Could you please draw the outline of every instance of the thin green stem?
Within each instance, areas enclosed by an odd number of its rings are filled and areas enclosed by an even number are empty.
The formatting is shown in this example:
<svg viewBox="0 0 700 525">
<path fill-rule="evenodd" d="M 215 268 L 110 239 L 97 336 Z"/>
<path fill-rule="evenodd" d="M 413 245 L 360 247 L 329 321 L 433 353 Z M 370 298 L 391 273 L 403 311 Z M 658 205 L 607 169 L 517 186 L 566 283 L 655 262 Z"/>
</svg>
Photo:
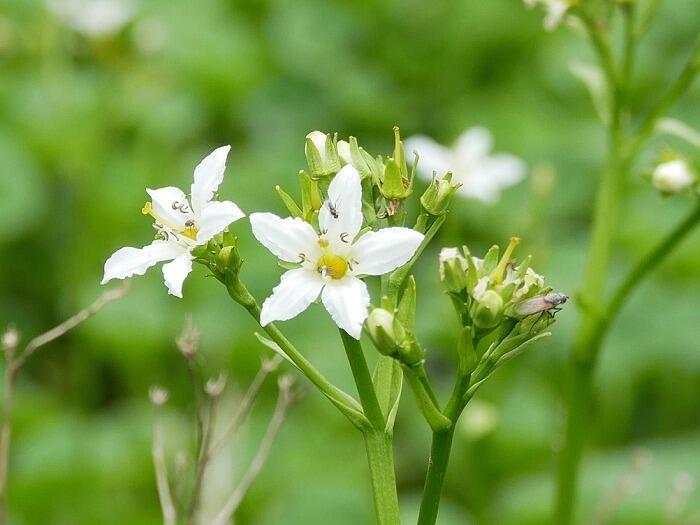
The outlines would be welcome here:
<svg viewBox="0 0 700 525">
<path fill-rule="evenodd" d="M 592 377 L 605 334 L 610 324 L 609 313 L 615 315 L 625 298 L 640 281 L 649 264 L 658 264 L 669 252 L 653 252 L 660 256 L 652 262 L 648 261 L 630 276 L 631 280 L 620 289 L 621 296 L 613 298 L 612 311 L 603 307 L 608 276 L 610 256 L 622 194 L 622 182 L 630 166 L 643 146 L 652 134 L 658 119 L 689 87 L 700 69 L 700 39 L 698 39 L 688 62 L 672 85 L 650 111 L 632 138 L 628 140 L 623 136 L 620 119 L 623 108 L 617 78 L 608 76 L 613 111 L 609 130 L 610 138 L 609 159 L 598 190 L 593 219 L 593 229 L 583 287 L 583 312 L 571 354 L 567 398 L 567 416 L 563 448 L 560 455 L 554 522 L 558 525 L 570 525 L 575 513 L 578 472 L 586 435 L 591 419 Z M 610 58 L 607 51 L 600 46 L 601 38 L 594 25 L 586 23 L 604 69 L 609 70 Z M 688 232 L 682 227 L 680 232 L 671 235 L 671 247 Z"/>
<path fill-rule="evenodd" d="M 340 329 L 340 334 L 352 372 L 364 412 L 375 430 L 383 430 L 386 424 L 386 420 L 379 404 L 370 373 L 360 342 L 345 332 L 344 330 Z"/>
<path fill-rule="evenodd" d="M 377 524 L 382 525 L 400 525 L 400 514 L 396 484 L 394 465 L 392 440 L 390 435 L 380 431 L 364 432 L 364 439 L 371 479 Z"/>
<path fill-rule="evenodd" d="M 268 323 L 263 329 L 271 339 L 291 362 L 356 426 L 361 429 L 369 428 L 370 423 L 363 413 L 361 405 L 351 396 L 334 385 L 327 379 L 307 360 L 273 323 Z M 224 283 L 231 297 L 245 308 L 256 321 L 260 323 L 260 309 L 256 301 L 238 278 Z"/>
<path fill-rule="evenodd" d="M 605 329 L 607 329 L 617 316 L 620 310 L 633 290 L 639 285 L 641 281 L 655 269 L 694 229 L 700 221 L 700 203 L 698 203 L 684 219 L 672 230 L 651 250 L 637 264 L 628 274 L 614 293 L 608 305 L 605 320 Z"/>
<path fill-rule="evenodd" d="M 447 429 L 452 426 L 451 421 L 441 413 L 438 407 L 431 397 L 429 393 L 426 389 L 423 383 L 411 367 L 405 367 L 405 376 L 413 392 L 421 412 L 433 431 L 436 432 Z"/>
</svg>

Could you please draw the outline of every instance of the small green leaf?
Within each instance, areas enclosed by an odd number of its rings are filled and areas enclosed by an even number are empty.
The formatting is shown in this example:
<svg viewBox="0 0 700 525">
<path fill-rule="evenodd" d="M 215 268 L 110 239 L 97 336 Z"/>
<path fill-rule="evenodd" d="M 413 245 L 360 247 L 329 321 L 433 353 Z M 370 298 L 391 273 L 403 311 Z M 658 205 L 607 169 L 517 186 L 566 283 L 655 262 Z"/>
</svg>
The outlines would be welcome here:
<svg viewBox="0 0 700 525">
<path fill-rule="evenodd" d="M 403 372 L 399 363 L 393 358 L 386 356 L 380 356 L 376 365 L 373 376 L 373 380 L 379 404 L 386 419 L 386 432 L 392 432 L 400 400 L 403 380 Z"/>
<path fill-rule="evenodd" d="M 286 207 L 290 213 L 294 217 L 304 217 L 304 214 L 291 196 L 287 193 L 278 185 L 274 188 L 278 194 Z"/>
</svg>

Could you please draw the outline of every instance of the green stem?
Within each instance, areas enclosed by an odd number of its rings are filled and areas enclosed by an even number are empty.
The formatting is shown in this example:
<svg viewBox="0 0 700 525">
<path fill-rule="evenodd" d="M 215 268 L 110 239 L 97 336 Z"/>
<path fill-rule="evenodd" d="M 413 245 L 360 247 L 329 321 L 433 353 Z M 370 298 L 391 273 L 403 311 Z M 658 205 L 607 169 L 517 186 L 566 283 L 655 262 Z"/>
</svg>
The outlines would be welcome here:
<svg viewBox="0 0 700 525">
<path fill-rule="evenodd" d="M 364 356 L 360 342 L 348 334 L 344 330 L 339 329 L 341 337 L 352 372 L 364 412 L 375 430 L 379 431 L 383 431 L 386 423 L 386 420 L 379 404 L 372 380 L 371 374 Z"/>
<path fill-rule="evenodd" d="M 455 428 L 454 424 L 448 429 L 433 433 L 431 447 L 429 465 L 423 492 L 418 521 L 418 525 L 434 525 L 437 519 L 441 496 L 442 489 L 449 461 Z"/>
<path fill-rule="evenodd" d="M 362 411 L 361 405 L 351 396 L 334 385 L 319 372 L 296 348 L 272 322 L 262 327 L 268 335 L 303 374 L 356 426 L 362 430 L 369 428 L 370 424 Z M 237 278 L 224 283 L 230 296 L 237 302 L 243 306 L 258 323 L 260 319 L 260 307 L 244 285 Z"/>
<path fill-rule="evenodd" d="M 426 389 L 423 383 L 413 369 L 409 367 L 405 367 L 406 372 L 405 376 L 408 381 L 409 385 L 414 393 L 417 403 L 424 417 L 434 432 L 447 429 L 452 426 L 451 421 L 441 413 L 436 403 L 431 397 L 430 393 Z"/>
<path fill-rule="evenodd" d="M 455 383 L 452 394 L 443 413 L 451 423 L 451 427 L 433 432 L 432 437 L 430 456 L 421 502 L 417 525 L 435 525 L 437 519 L 443 485 L 450 457 L 453 438 L 458 419 L 470 399 L 465 394 L 469 387 L 470 380 L 469 376 L 459 375 Z"/>
<path fill-rule="evenodd" d="M 684 219 L 655 246 L 647 255 L 643 257 L 629 273 L 614 293 L 608 305 L 604 329 L 607 329 L 617 316 L 621 308 L 630 294 L 648 274 L 652 272 L 685 238 L 700 222 L 700 203 L 698 203 Z"/>
<path fill-rule="evenodd" d="M 400 525 L 400 513 L 397 494 L 393 455 L 392 441 L 391 436 L 381 431 L 372 431 L 364 433 L 365 445 L 371 478 L 377 525 Z"/>
</svg>

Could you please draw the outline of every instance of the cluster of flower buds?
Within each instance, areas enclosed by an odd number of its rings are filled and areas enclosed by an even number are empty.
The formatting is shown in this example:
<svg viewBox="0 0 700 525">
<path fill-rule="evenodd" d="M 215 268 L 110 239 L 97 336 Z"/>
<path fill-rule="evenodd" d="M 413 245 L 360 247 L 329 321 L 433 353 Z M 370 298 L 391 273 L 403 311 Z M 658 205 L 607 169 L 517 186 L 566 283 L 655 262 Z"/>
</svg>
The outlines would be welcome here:
<svg viewBox="0 0 700 525">
<path fill-rule="evenodd" d="M 650 178 L 654 187 L 664 195 L 670 195 L 680 193 L 688 190 L 697 187 L 698 178 L 694 169 L 686 159 L 675 151 L 667 149 L 661 152 L 658 162 L 651 173 Z"/>
<path fill-rule="evenodd" d="M 553 321 L 553 313 L 567 300 L 567 296 L 556 292 L 545 286 L 543 277 L 530 268 L 530 256 L 518 264 L 511 259 L 514 251 L 520 240 L 513 237 L 502 255 L 498 246 L 493 246 L 482 259 L 472 256 L 466 248 L 461 252 L 455 248 L 444 248 L 440 254 L 440 272 L 442 281 L 461 317 L 463 325 L 473 327 L 474 335 L 479 335 L 501 328 L 509 332 L 515 329 L 515 334 L 525 330 L 533 335 L 539 333 Z"/>
<path fill-rule="evenodd" d="M 361 174 L 364 188 L 374 188 L 375 195 L 366 195 L 366 211 L 374 210 L 381 215 L 391 216 L 398 213 L 401 203 L 411 195 L 418 161 L 417 155 L 409 164 L 399 128 L 394 127 L 394 147 L 390 157 L 374 156 L 359 145 L 355 137 L 350 137 L 348 141 L 338 139 L 337 134 L 327 134 L 320 131 L 309 133 L 306 138 L 305 149 L 310 176 L 302 172 L 302 187 L 308 194 L 307 202 L 300 207 L 285 193 L 278 188 L 278 192 L 290 211 L 308 221 L 311 215 L 321 205 L 317 181 L 334 176 L 344 165 L 351 165 Z M 433 216 L 438 216 L 444 214 L 459 184 L 452 184 L 452 174 L 444 174 L 443 178 L 433 180 L 428 189 L 421 198 L 421 203 L 425 212 Z M 374 216 L 367 218 L 369 223 L 373 223 Z"/>
</svg>

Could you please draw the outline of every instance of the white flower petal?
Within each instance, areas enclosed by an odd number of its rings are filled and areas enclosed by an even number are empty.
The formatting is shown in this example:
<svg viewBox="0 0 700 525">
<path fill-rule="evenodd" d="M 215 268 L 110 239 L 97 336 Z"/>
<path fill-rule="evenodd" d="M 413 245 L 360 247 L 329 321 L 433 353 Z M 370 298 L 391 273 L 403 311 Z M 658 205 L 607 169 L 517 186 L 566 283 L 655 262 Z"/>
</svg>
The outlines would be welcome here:
<svg viewBox="0 0 700 525">
<path fill-rule="evenodd" d="M 227 156 L 230 150 L 230 146 L 228 145 L 216 149 L 201 161 L 194 171 L 194 179 L 191 190 L 192 205 L 195 213 L 199 214 L 204 208 L 206 203 L 210 201 L 223 180 Z"/>
<path fill-rule="evenodd" d="M 211 201 L 205 205 L 200 215 L 196 224 L 198 229 L 197 238 L 197 243 L 202 244 L 206 242 L 214 236 L 221 232 L 230 224 L 241 218 L 245 215 L 236 204 L 230 201 Z"/>
<path fill-rule="evenodd" d="M 337 152 L 339 157 L 344 164 L 352 164 L 352 158 L 351 154 L 350 145 L 347 141 L 339 140 L 336 145 Z"/>
<path fill-rule="evenodd" d="M 311 303 L 317 299 L 325 283 L 318 273 L 305 268 L 299 268 L 288 271 L 282 275 L 280 283 L 274 288 L 272 294 L 263 303 L 260 316 L 260 324 L 264 326 L 271 322 L 288 320 L 303 312 Z"/>
<path fill-rule="evenodd" d="M 168 293 L 182 299 L 182 287 L 185 279 L 192 269 L 192 255 L 188 252 L 186 252 L 176 258 L 171 262 L 164 265 L 162 269 L 164 278 L 164 283 L 168 289 Z"/>
<path fill-rule="evenodd" d="M 376 231 L 370 231 L 361 236 L 352 247 L 352 259 L 357 262 L 353 266 L 353 272 L 358 275 L 381 275 L 389 272 L 404 264 L 413 256 L 423 239 L 424 235 L 412 229 L 401 227 L 392 227 Z"/>
<path fill-rule="evenodd" d="M 143 248 L 125 247 L 118 250 L 106 261 L 104 268 L 104 274 L 101 284 L 104 284 L 113 279 L 124 279 L 136 275 L 143 275 L 147 269 L 162 261 L 171 260 L 181 255 L 187 249 L 173 242 L 163 241 L 154 241 L 153 243 Z"/>
<path fill-rule="evenodd" d="M 481 170 L 501 188 L 505 188 L 513 185 L 524 179 L 527 171 L 527 164 L 519 157 L 509 154 L 495 154 L 483 160 L 479 167 Z"/>
<path fill-rule="evenodd" d="M 341 279 L 328 281 L 322 291 L 322 302 L 336 324 L 354 338 L 359 340 L 363 324 L 368 315 L 368 308 L 370 299 L 366 283 L 355 277 L 347 276 Z"/>
<path fill-rule="evenodd" d="M 493 146 L 493 139 L 491 134 L 487 129 L 480 127 L 473 127 L 460 135 L 455 144 L 455 151 L 461 165 L 469 165 L 488 155 Z"/>
<path fill-rule="evenodd" d="M 179 188 L 173 187 L 165 187 L 157 189 L 146 189 L 146 191 L 152 199 L 151 204 L 152 209 L 151 211 L 156 221 L 172 229 L 180 231 L 185 228 L 185 222 L 190 219 L 194 219 L 194 215 L 191 210 L 186 195 Z"/>
<path fill-rule="evenodd" d="M 553 31 L 560 25 L 564 18 L 569 7 L 569 3 L 565 0 L 548 0 L 546 3 L 546 15 L 543 23 L 544 27 L 548 31 Z"/>
<path fill-rule="evenodd" d="M 319 212 L 319 226 L 330 242 L 334 253 L 342 254 L 346 250 L 361 228 L 363 219 L 362 212 L 362 200 L 361 180 L 358 171 L 351 165 L 345 165 L 332 180 L 328 189 L 328 197 Z"/>
<path fill-rule="evenodd" d="M 434 173 L 440 177 L 450 171 L 454 171 L 457 167 L 454 162 L 454 157 L 452 151 L 448 148 L 437 143 L 432 139 L 423 135 L 417 135 L 406 139 L 404 143 L 404 148 L 408 158 L 412 158 L 413 153 L 418 153 L 419 157 L 417 171 L 425 180 L 431 180 Z"/>
<path fill-rule="evenodd" d="M 257 240 L 281 260 L 298 263 L 302 261 L 302 256 L 308 260 L 315 262 L 321 257 L 321 250 L 318 244 L 318 236 L 312 226 L 299 218 L 287 218 L 283 219 L 271 213 L 252 213 L 250 219 L 253 233 Z"/>
</svg>

